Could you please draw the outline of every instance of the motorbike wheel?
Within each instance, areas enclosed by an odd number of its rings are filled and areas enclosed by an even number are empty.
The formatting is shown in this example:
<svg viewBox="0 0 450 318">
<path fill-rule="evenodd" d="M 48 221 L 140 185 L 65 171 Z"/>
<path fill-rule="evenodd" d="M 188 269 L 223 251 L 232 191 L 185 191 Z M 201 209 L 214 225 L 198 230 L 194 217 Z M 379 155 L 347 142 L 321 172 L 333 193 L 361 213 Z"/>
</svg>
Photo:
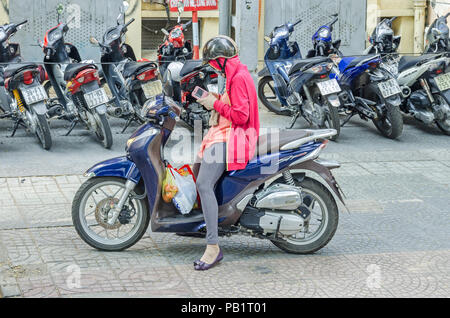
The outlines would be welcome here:
<svg viewBox="0 0 450 318">
<path fill-rule="evenodd" d="M 117 222 L 113 225 L 109 225 L 106 221 L 112 205 L 117 204 L 125 187 L 126 180 L 119 178 L 104 177 L 90 179 L 83 184 L 75 195 L 72 206 L 72 218 L 74 226 L 78 234 L 88 245 L 99 250 L 106 251 L 121 251 L 129 248 L 136 244 L 142 237 L 145 233 L 149 225 L 150 217 L 146 198 L 142 199 L 136 198 L 136 193 L 132 192 L 126 202 Z M 131 227 L 127 232 L 127 227 Z"/>
<path fill-rule="evenodd" d="M 36 114 L 37 123 L 36 124 L 36 135 L 42 146 L 44 150 L 50 150 L 52 146 L 52 139 L 48 121 L 47 120 L 46 115 L 40 115 Z"/>
<path fill-rule="evenodd" d="M 396 139 L 402 135 L 403 129 L 403 118 L 399 107 L 392 105 L 385 100 L 378 92 L 377 92 L 374 100 L 379 104 L 385 104 L 386 109 L 386 113 L 378 116 L 381 116 L 377 119 L 374 119 L 373 122 L 376 127 L 382 135 L 390 139 Z"/>
<path fill-rule="evenodd" d="M 338 208 L 336 202 L 331 194 L 326 187 L 314 179 L 306 178 L 298 185 L 302 188 L 303 194 L 303 205 L 307 207 L 311 212 L 311 218 L 309 222 L 309 230 L 306 232 L 303 231 L 292 236 L 286 237 L 284 241 L 272 241 L 273 244 L 285 252 L 295 254 L 311 254 L 317 252 L 328 244 L 334 236 L 337 230 L 339 219 Z M 310 228 L 317 224 L 315 222 L 321 222 L 313 233 Z M 308 238 L 306 234 L 311 234 Z"/>
<path fill-rule="evenodd" d="M 109 149 L 111 148 L 113 144 L 113 140 L 111 128 L 109 123 L 105 114 L 102 114 L 94 113 L 94 116 L 97 123 L 97 129 L 95 133 L 97 137 L 102 143 L 104 147 L 104 148 Z"/>
<path fill-rule="evenodd" d="M 316 96 L 315 102 L 325 107 L 326 112 L 326 116 L 325 120 L 324 125 L 319 125 L 319 129 L 335 129 L 338 133 L 330 139 L 333 141 L 337 141 L 340 135 L 341 129 L 340 119 L 339 114 L 338 108 L 331 105 L 326 98 L 322 96 L 319 90 L 316 87 L 313 91 L 313 96 Z"/>
<path fill-rule="evenodd" d="M 285 109 L 285 108 L 279 101 L 274 88 L 274 82 L 271 76 L 267 76 L 262 78 L 259 82 L 258 87 L 258 95 L 260 100 L 268 110 L 275 113 L 279 115 L 289 116 L 291 113 L 290 111 Z"/>
<path fill-rule="evenodd" d="M 436 123 L 438 127 L 441 131 L 447 135 L 450 135 L 450 117 L 447 118 L 442 120 L 436 121 Z M 434 97 L 441 103 L 446 103 L 446 102 L 442 96 L 438 95 Z M 447 116 L 450 116 L 448 113 Z"/>
</svg>

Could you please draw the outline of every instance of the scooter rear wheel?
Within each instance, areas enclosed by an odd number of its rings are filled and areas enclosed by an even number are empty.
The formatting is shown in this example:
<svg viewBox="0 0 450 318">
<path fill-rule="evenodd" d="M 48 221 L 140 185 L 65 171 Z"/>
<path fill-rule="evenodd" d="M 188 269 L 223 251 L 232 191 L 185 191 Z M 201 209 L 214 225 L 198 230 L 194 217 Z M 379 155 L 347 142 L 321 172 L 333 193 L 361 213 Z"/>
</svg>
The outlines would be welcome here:
<svg viewBox="0 0 450 318">
<path fill-rule="evenodd" d="M 125 187 L 126 180 L 120 178 L 104 177 L 91 178 L 82 185 L 76 194 L 72 206 L 72 217 L 73 223 L 78 234 L 88 245 L 99 250 L 106 251 L 121 251 L 129 248 L 136 244 L 142 237 L 145 233 L 149 225 L 150 217 L 146 198 L 140 199 L 136 193 L 132 192 L 125 203 L 124 208 L 121 212 L 118 221 L 113 225 L 109 225 L 106 221 L 112 207 L 117 204 Z M 131 227 L 129 231 L 125 230 Z"/>
<path fill-rule="evenodd" d="M 309 222 L 309 229 L 292 236 L 286 237 L 284 241 L 272 241 L 273 244 L 287 253 L 298 254 L 311 254 L 317 252 L 328 244 L 334 236 L 337 230 L 339 217 L 337 204 L 329 190 L 319 182 L 310 178 L 305 178 L 299 185 L 302 189 L 304 195 L 303 200 L 303 205 L 309 209 L 311 213 L 311 218 Z"/>
</svg>

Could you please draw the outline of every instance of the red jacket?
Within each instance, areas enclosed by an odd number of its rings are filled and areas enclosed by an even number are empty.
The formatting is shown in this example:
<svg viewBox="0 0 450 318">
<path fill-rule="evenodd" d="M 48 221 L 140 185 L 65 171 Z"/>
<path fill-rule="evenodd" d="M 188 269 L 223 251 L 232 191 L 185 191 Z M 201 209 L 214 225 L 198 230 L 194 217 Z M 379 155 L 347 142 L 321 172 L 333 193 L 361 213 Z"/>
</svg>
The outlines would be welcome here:
<svg viewBox="0 0 450 318">
<path fill-rule="evenodd" d="M 246 66 L 240 62 L 239 57 L 235 57 L 227 61 L 225 72 L 226 74 L 226 88 L 231 104 L 231 106 L 224 103 L 219 100 L 215 102 L 214 107 L 219 114 L 232 122 L 227 144 L 227 171 L 241 170 L 245 169 L 249 161 L 254 157 L 259 136 L 260 124 L 257 94 L 253 79 Z M 213 61 L 213 66 L 218 67 L 217 62 Z M 219 59 L 220 62 L 223 66 L 224 59 Z"/>
</svg>

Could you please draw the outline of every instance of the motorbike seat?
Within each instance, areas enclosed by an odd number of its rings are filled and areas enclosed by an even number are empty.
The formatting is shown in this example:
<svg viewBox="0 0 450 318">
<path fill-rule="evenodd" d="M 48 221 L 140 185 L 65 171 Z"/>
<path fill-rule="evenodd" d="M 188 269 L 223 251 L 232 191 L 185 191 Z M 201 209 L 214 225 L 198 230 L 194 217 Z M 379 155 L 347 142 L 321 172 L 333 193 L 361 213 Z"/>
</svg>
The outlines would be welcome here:
<svg viewBox="0 0 450 318">
<path fill-rule="evenodd" d="M 260 136 L 258 142 L 257 153 L 259 157 L 265 155 L 279 152 L 282 147 L 294 141 L 310 137 L 313 135 L 313 131 L 303 130 L 286 130 L 284 131 L 280 131 L 279 134 L 268 134 Z"/>
<path fill-rule="evenodd" d="M 354 58 L 350 56 L 346 58 L 352 58 L 354 59 L 350 61 L 345 68 L 345 70 L 356 67 L 359 63 L 366 61 L 368 62 L 369 61 L 373 59 L 378 55 L 371 55 L 355 56 Z"/>
<path fill-rule="evenodd" d="M 64 79 L 66 81 L 68 81 L 76 77 L 76 75 L 82 71 L 89 69 L 97 69 L 97 67 L 93 64 L 70 64 L 65 68 Z"/>
<path fill-rule="evenodd" d="M 38 67 L 38 65 L 33 63 L 29 63 L 25 64 L 10 64 L 3 68 L 3 77 L 5 78 L 9 78 L 25 70 L 30 70 L 37 69 Z"/>
<path fill-rule="evenodd" d="M 126 78 L 130 77 L 135 74 L 140 72 L 147 68 L 157 68 L 157 65 L 153 62 L 136 62 L 132 61 L 134 62 L 129 62 L 125 65 L 123 73 L 123 76 Z"/>
<path fill-rule="evenodd" d="M 293 74 L 298 71 L 302 70 L 304 68 L 309 68 L 321 63 L 325 63 L 330 61 L 328 57 L 314 57 L 312 58 L 305 59 L 299 60 L 294 62 L 294 66 L 290 69 L 289 74 L 289 76 Z"/>
<path fill-rule="evenodd" d="M 400 59 L 398 69 L 400 73 L 410 68 L 414 67 L 418 64 L 422 62 L 436 58 L 438 56 L 435 54 L 424 54 L 420 56 L 404 56 Z"/>
<path fill-rule="evenodd" d="M 200 60 L 188 60 L 184 63 L 183 67 L 180 72 L 180 76 L 183 77 L 193 72 L 196 68 L 201 66 L 202 65 L 202 61 Z"/>
</svg>

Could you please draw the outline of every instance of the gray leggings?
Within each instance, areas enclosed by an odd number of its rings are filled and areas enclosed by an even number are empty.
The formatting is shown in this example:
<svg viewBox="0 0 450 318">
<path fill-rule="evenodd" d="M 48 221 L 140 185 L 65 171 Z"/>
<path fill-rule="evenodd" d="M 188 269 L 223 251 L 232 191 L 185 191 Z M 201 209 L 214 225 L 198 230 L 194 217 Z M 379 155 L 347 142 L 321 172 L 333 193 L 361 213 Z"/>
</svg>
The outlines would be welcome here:
<svg viewBox="0 0 450 318">
<path fill-rule="evenodd" d="M 196 163 L 194 167 L 194 174 L 197 175 L 197 189 L 199 193 L 207 230 L 207 235 L 206 239 L 208 245 L 215 245 L 219 243 L 218 236 L 218 204 L 215 192 L 215 187 L 218 181 L 226 170 L 226 143 L 219 143 L 213 145 L 205 150 L 201 163 Z"/>
</svg>

